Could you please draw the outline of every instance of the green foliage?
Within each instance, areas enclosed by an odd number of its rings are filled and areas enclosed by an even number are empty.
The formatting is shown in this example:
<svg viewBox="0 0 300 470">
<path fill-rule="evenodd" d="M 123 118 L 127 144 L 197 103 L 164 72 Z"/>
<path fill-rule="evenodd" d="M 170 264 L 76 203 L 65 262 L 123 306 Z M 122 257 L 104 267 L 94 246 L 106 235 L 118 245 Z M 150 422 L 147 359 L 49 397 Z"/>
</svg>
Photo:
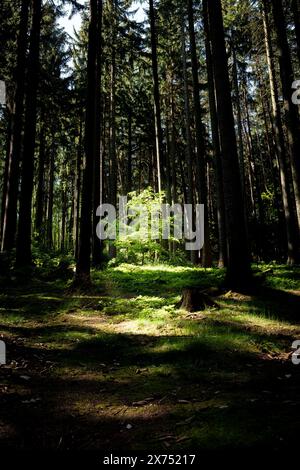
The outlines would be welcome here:
<svg viewBox="0 0 300 470">
<path fill-rule="evenodd" d="M 161 205 L 165 200 L 165 193 L 155 193 L 152 188 L 148 188 L 138 194 L 136 191 L 130 193 L 127 205 L 128 211 L 128 222 L 120 221 L 119 228 L 123 232 L 116 241 L 117 253 L 116 264 L 124 262 L 142 264 L 149 262 L 160 262 L 164 260 L 168 260 L 170 256 L 162 240 L 163 227 Z M 158 239 L 151 239 L 151 224 L 154 220 L 150 215 L 156 212 L 160 219 L 157 225 L 157 231 Z M 164 219 L 164 223 L 168 224 L 172 227 L 175 218 L 171 216 Z M 179 245 L 179 241 L 171 236 L 167 242 Z"/>
</svg>

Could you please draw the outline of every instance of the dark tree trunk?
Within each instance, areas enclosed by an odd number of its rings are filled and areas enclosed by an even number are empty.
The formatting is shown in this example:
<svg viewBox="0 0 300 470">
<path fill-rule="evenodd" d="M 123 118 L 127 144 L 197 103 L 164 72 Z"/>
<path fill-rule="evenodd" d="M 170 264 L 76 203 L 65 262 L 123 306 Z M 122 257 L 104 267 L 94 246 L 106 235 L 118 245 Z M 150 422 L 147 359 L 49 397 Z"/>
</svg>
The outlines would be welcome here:
<svg viewBox="0 0 300 470">
<path fill-rule="evenodd" d="M 294 209 L 288 174 L 289 172 L 289 165 L 287 157 L 284 136 L 279 100 L 274 61 L 270 32 L 268 2 L 263 0 L 263 16 L 266 52 L 271 94 L 272 112 L 273 125 L 275 132 L 275 140 L 279 165 L 280 179 L 285 220 L 287 240 L 287 260 L 288 264 L 296 264 L 299 260 L 299 235 L 297 219 Z"/>
<path fill-rule="evenodd" d="M 118 169 L 118 165 L 116 149 L 116 48 L 115 44 L 117 32 L 116 29 L 117 27 L 115 19 L 115 0 L 113 0 L 113 12 L 114 16 L 112 22 L 112 52 L 110 71 L 110 122 L 109 145 L 109 163 L 110 167 L 109 174 L 110 182 L 109 197 L 109 201 L 116 209 L 117 203 Z M 110 243 L 109 248 L 109 254 L 110 258 L 116 258 L 116 247 L 114 243 Z"/>
<path fill-rule="evenodd" d="M 81 177 L 82 155 L 82 138 L 83 128 L 82 130 L 83 124 L 83 110 L 81 110 L 80 113 L 79 134 L 77 150 L 76 165 L 75 173 L 74 196 L 74 206 L 73 215 L 74 213 L 73 222 L 73 235 L 74 251 L 75 259 L 78 259 L 79 248 L 78 244 L 79 240 L 79 235 L 80 213 L 80 204 L 81 182 Z"/>
<path fill-rule="evenodd" d="M 151 40 L 152 69 L 153 79 L 153 90 L 154 104 L 155 126 L 155 146 L 156 150 L 157 170 L 158 187 L 158 191 L 165 190 L 165 171 L 164 158 L 162 144 L 161 110 L 160 105 L 160 100 L 159 83 L 158 72 L 157 49 L 157 39 L 156 24 L 155 11 L 154 7 L 153 0 L 149 0 L 149 16 L 150 20 Z"/>
<path fill-rule="evenodd" d="M 35 224 L 35 228 L 37 235 L 38 240 L 41 242 L 44 238 L 43 230 L 44 208 L 44 198 L 45 194 L 44 187 L 45 155 L 45 123 L 43 122 L 44 116 L 41 112 L 41 121 L 42 121 L 40 133 L 40 142 L 38 166 L 38 179 L 37 186 L 36 205 Z"/>
<path fill-rule="evenodd" d="M 173 79 L 170 84 L 171 87 L 171 102 L 170 106 L 171 116 L 171 134 L 170 153 L 171 179 L 171 185 L 172 203 L 177 203 L 177 180 L 176 176 L 177 172 L 176 163 L 176 135 L 175 114 L 174 91 Z M 175 242 L 174 247 L 175 249 Z"/>
<path fill-rule="evenodd" d="M 84 144 L 85 152 L 85 161 L 83 173 L 82 194 L 79 242 L 79 252 L 76 266 L 75 287 L 88 288 L 91 284 L 90 272 L 91 262 L 92 215 L 93 205 L 92 199 L 93 193 L 93 172 L 95 159 L 96 143 L 96 101 L 97 85 L 96 81 L 97 61 L 97 0 L 90 0 L 90 15 L 88 39 L 87 85 L 86 121 L 85 126 L 85 140 Z"/>
<path fill-rule="evenodd" d="M 254 236 L 256 240 L 257 251 L 262 261 L 264 255 L 267 251 L 264 229 L 265 217 L 263 203 L 261 195 L 261 189 L 258 183 L 258 169 L 255 157 L 253 138 L 250 119 L 249 105 L 247 91 L 247 83 L 245 82 L 243 97 L 244 99 L 245 123 L 245 133 L 248 144 L 248 154 L 249 176 L 252 197 L 253 199 L 253 211 L 255 218 L 255 226 L 256 228 Z"/>
<path fill-rule="evenodd" d="M 0 230 L 1 249 L 2 247 L 2 240 L 4 224 L 4 220 L 6 208 L 7 192 L 8 180 L 9 164 L 10 150 L 11 146 L 12 130 L 12 113 L 9 109 L 8 116 L 7 132 L 6 147 L 6 153 L 4 169 L 3 174 L 3 185 L 2 189 L 1 210 L 1 224 Z"/>
<path fill-rule="evenodd" d="M 214 157 L 214 163 L 216 175 L 217 197 L 217 212 L 218 234 L 218 246 L 219 250 L 218 265 L 220 267 L 225 267 L 227 264 L 227 246 L 226 237 L 225 214 L 224 195 L 222 169 L 220 142 L 216 102 L 214 78 L 212 62 L 212 55 L 209 31 L 209 27 L 207 5 L 207 0 L 203 0 L 203 13 L 205 36 L 206 59 L 208 84 L 209 102 L 211 124 L 212 138 Z"/>
<path fill-rule="evenodd" d="M 67 203 L 66 190 L 64 187 L 61 192 L 61 229 L 60 233 L 61 237 L 60 244 L 60 249 L 62 253 L 64 253 L 66 248 L 66 236 L 67 216 Z"/>
<path fill-rule="evenodd" d="M 185 127 L 185 137 L 186 141 L 185 144 L 186 156 L 187 178 L 187 198 L 186 203 L 191 205 L 194 203 L 193 190 L 194 186 L 193 169 L 192 139 L 191 132 L 190 109 L 189 96 L 188 83 L 186 53 L 185 30 L 184 20 L 184 16 L 183 16 L 181 28 L 182 53 L 183 75 L 184 101 Z M 195 265 L 198 261 L 198 251 L 190 251 L 190 259 Z M 193 219 L 193 225 L 192 229 L 194 229 L 195 222 Z"/>
<path fill-rule="evenodd" d="M 100 266 L 103 260 L 103 241 L 98 239 L 96 232 L 96 226 L 98 222 L 96 214 L 97 207 L 103 202 L 101 197 L 103 183 L 102 180 L 103 175 L 102 168 L 102 161 L 103 157 L 101 153 L 101 81 L 102 55 L 102 0 L 98 0 L 97 23 L 97 59 L 96 82 L 96 128 L 95 132 L 96 144 L 95 152 L 94 175 L 94 199 L 93 222 L 93 232 L 92 237 L 93 241 L 92 248 L 93 265 Z"/>
<path fill-rule="evenodd" d="M 209 224 L 207 199 L 206 176 L 205 171 L 206 161 L 206 154 L 204 134 L 204 128 L 202 122 L 202 114 L 200 104 L 198 72 L 198 62 L 196 45 L 194 23 L 193 2 L 192 0 L 188 0 L 188 18 L 189 30 L 190 48 L 192 68 L 193 86 L 193 95 L 195 119 L 196 137 L 196 173 L 197 183 L 196 185 L 200 203 L 204 205 L 205 210 L 204 214 L 204 246 L 202 252 L 202 265 L 206 267 L 211 266 L 212 261 L 211 254 L 209 232 Z"/>
<path fill-rule="evenodd" d="M 23 0 L 21 8 L 19 32 L 17 46 L 17 64 L 15 74 L 16 87 L 15 96 L 15 107 L 13 115 L 11 141 L 7 178 L 5 207 L 3 217 L 2 244 L 1 251 L 10 250 L 15 246 L 17 219 L 17 207 L 19 187 L 19 168 L 21 156 L 22 126 L 23 122 L 24 106 L 25 77 L 26 63 L 27 37 L 28 26 L 29 6 L 30 0 Z M 34 46 L 32 44 L 31 49 L 31 61 L 33 68 L 35 60 L 33 56 L 35 53 L 33 50 Z M 39 31 L 36 32 L 35 37 L 38 41 Z M 31 40 L 32 42 L 34 33 L 32 30 Z M 36 12 L 37 16 L 40 13 Z"/>
<path fill-rule="evenodd" d="M 47 219 L 46 228 L 47 232 L 46 237 L 46 244 L 50 250 L 53 248 L 53 212 L 54 190 L 54 182 L 55 160 L 54 162 L 55 154 L 55 149 L 51 147 L 50 151 L 49 174 L 48 198 L 47 205 Z M 53 139 L 56 137 L 53 135 Z"/>
<path fill-rule="evenodd" d="M 292 103 L 292 85 L 294 81 L 294 77 L 290 52 L 287 35 L 287 31 L 282 0 L 272 0 L 274 23 L 276 35 L 277 53 L 278 51 L 281 81 L 284 104 L 285 122 L 287 131 L 291 162 L 292 175 L 298 222 L 298 226 L 300 229 L 300 141 L 300 133 L 298 109 L 296 105 Z"/>
<path fill-rule="evenodd" d="M 237 60 L 235 48 L 234 44 L 232 44 L 233 71 L 233 84 L 235 95 L 236 118 L 237 122 L 238 138 L 238 148 L 240 171 L 242 187 L 244 193 L 244 182 L 245 178 L 244 161 L 244 146 L 243 139 L 242 120 L 242 116 L 240 98 L 239 88 L 238 73 Z"/>
<path fill-rule="evenodd" d="M 21 184 L 20 205 L 18 227 L 16 255 L 16 262 L 17 266 L 28 266 L 32 263 L 31 242 L 32 208 L 33 179 L 34 175 L 34 159 L 37 115 L 36 111 L 37 103 L 37 92 L 39 80 L 39 60 L 40 40 L 41 20 L 42 16 L 41 7 L 42 0 L 33 0 L 32 21 L 32 25 L 30 37 L 30 42 L 26 88 L 24 143 L 22 161 Z"/>
<path fill-rule="evenodd" d="M 224 189 L 224 197 L 226 216 L 227 242 L 228 250 L 227 283 L 232 286 L 246 284 L 251 277 L 251 273 L 247 239 L 246 223 L 244 213 L 241 182 L 240 179 L 239 162 L 234 123 L 228 67 L 225 44 L 221 2 L 220 0 L 208 0 L 208 7 L 213 63 L 217 102 L 217 110 L 219 118 L 219 125 L 222 153 L 222 162 Z"/>
</svg>

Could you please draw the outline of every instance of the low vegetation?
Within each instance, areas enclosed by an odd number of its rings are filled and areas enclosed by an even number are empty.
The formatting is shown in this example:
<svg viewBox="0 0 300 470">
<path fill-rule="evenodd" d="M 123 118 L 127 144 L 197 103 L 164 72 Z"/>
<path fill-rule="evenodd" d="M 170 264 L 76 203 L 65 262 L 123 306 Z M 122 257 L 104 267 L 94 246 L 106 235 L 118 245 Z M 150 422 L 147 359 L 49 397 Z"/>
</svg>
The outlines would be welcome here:
<svg viewBox="0 0 300 470">
<path fill-rule="evenodd" d="M 260 271 L 267 271 L 264 288 L 248 293 L 239 293 L 222 289 L 222 270 L 160 265 L 135 266 L 123 264 L 93 273 L 94 289 L 85 294 L 66 290 L 64 281 L 47 279 L 46 272 L 37 272 L 29 290 L 16 279 L 2 287 L 0 333 L 7 344 L 8 363 L 0 369 L 0 396 L 2 415 L 0 428 L 1 446 L 8 448 L 99 449 L 162 450 L 243 448 L 263 445 L 274 449 L 285 447 L 296 441 L 298 424 L 295 418 L 299 412 L 299 376 L 297 367 L 291 363 L 292 341 L 300 337 L 299 315 L 300 297 L 300 269 L 290 269 L 284 266 L 261 266 Z M 201 312 L 190 313 L 176 308 L 184 287 L 193 286 L 214 287 L 220 309 L 208 308 Z"/>
</svg>

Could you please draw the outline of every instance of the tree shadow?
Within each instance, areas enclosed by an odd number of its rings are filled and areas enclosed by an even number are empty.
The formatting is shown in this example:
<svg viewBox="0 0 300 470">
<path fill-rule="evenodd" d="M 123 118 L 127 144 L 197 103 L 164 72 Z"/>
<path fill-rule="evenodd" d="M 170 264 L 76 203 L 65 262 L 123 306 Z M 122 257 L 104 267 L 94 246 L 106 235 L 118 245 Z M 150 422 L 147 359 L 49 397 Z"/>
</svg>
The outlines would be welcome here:
<svg viewBox="0 0 300 470">
<path fill-rule="evenodd" d="M 76 450 L 81 449 L 130 451 L 141 450 L 169 450 L 241 448 L 263 445 L 272 449 L 296 443 L 299 423 L 299 380 L 291 363 L 266 358 L 247 347 L 247 341 L 261 342 L 281 339 L 271 333 L 253 332 L 246 321 L 228 325 L 221 315 L 205 335 L 195 324 L 191 335 L 160 335 L 129 333 L 110 333 L 74 322 L 70 324 L 1 325 L 1 330 L 13 333 L 14 339 L 7 338 L 9 357 L 19 363 L 18 367 L 0 370 L 0 377 L 9 392 L 1 395 L 0 448 Z M 164 298 L 168 292 L 179 293 L 181 287 L 201 284 L 205 287 L 218 284 L 214 272 L 193 275 L 162 271 L 145 271 L 140 273 L 118 273 L 119 288 L 143 295 L 157 293 Z M 269 288 L 259 288 L 252 292 L 250 300 L 240 302 L 232 298 L 227 301 L 234 311 L 237 301 L 246 305 L 259 314 L 298 324 L 300 299 L 296 294 Z M 63 309 L 65 300 L 60 298 L 47 299 L 41 288 L 39 295 L 31 294 L 4 300 L 6 308 L 19 308 L 28 319 L 50 318 Z M 93 310 L 97 296 L 74 297 L 74 307 L 86 305 Z M 151 397 L 150 403 L 139 407 L 132 403 Z M 20 342 L 17 337 L 37 340 Z M 30 376 L 29 380 L 22 379 L 21 375 Z M 67 300 L 70 307 L 70 296 Z"/>
<path fill-rule="evenodd" d="M 272 318 L 286 322 L 299 324 L 300 320 L 300 291 L 298 296 L 296 293 L 291 292 L 264 286 L 260 286 L 250 290 L 246 289 L 241 291 L 242 294 L 249 294 L 250 298 L 249 300 L 243 300 L 242 302 L 238 299 L 234 300 L 229 298 L 226 302 L 231 303 L 233 307 L 239 303 L 248 305 L 252 314 L 253 309 L 258 313 L 267 318 Z"/>
<path fill-rule="evenodd" d="M 30 372 L 31 378 L 19 392 L 20 373 L 13 373 L 9 378 L 9 385 L 16 387 L 14 393 L 1 400 L 2 425 L 9 427 L 14 431 L 0 442 L 0 448 L 25 449 L 54 449 L 67 450 L 86 449 L 129 451 L 150 449 L 155 450 L 166 450 L 164 436 L 171 435 L 172 450 L 186 449 L 195 446 L 200 449 L 244 447 L 263 444 L 272 447 L 277 434 L 292 437 L 297 425 L 294 415 L 296 408 L 282 409 L 282 397 L 288 398 L 291 391 L 282 383 L 276 383 L 277 374 L 282 373 L 281 364 L 270 361 L 260 370 L 261 362 L 255 353 L 230 352 L 226 349 L 217 351 L 201 340 L 190 343 L 191 338 L 184 338 L 175 335 L 158 338 L 152 336 L 125 334 L 109 334 L 95 340 L 81 341 L 71 349 L 64 350 L 57 348 L 42 351 L 37 347 L 15 344 L 15 356 L 33 357 L 43 355 L 42 368 L 46 362 L 55 360 L 61 367 L 72 366 L 72 373 L 58 374 L 54 371 L 43 375 L 38 367 Z M 143 399 L 152 396 L 150 404 L 141 409 L 133 405 L 134 401 Z M 255 405 L 248 399 L 253 393 L 259 393 L 260 398 Z M 245 365 L 250 362 L 253 367 L 244 374 Z M 263 388 L 267 387 L 271 394 L 263 396 Z M 150 368 L 137 374 L 136 368 Z M 186 418 L 193 419 L 185 423 Z M 38 398 L 36 402 L 29 402 Z"/>
</svg>

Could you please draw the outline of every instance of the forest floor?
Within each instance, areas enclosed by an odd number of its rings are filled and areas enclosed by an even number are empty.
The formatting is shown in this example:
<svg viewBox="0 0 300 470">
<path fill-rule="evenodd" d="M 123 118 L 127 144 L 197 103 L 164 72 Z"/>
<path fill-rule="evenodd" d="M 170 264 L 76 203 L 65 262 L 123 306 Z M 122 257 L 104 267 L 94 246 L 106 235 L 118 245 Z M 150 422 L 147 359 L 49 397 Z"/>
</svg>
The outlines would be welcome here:
<svg viewBox="0 0 300 470">
<path fill-rule="evenodd" d="M 142 266 L 122 265 L 93 273 L 95 289 L 86 295 L 66 290 L 66 281 L 37 277 L 29 283 L 13 281 L 0 289 L 0 338 L 7 343 L 7 365 L 0 367 L 0 449 L 84 449 L 141 451 L 179 451 L 191 448 L 216 449 L 264 447 L 279 449 L 297 445 L 300 420 L 300 367 L 291 363 L 292 341 L 300 338 L 300 270 L 277 266 L 269 273 L 265 287 L 249 294 L 222 291 L 216 299 L 221 308 L 190 314 L 175 307 L 185 286 L 218 286 L 222 280 L 222 270 L 168 266 Z"/>
</svg>

